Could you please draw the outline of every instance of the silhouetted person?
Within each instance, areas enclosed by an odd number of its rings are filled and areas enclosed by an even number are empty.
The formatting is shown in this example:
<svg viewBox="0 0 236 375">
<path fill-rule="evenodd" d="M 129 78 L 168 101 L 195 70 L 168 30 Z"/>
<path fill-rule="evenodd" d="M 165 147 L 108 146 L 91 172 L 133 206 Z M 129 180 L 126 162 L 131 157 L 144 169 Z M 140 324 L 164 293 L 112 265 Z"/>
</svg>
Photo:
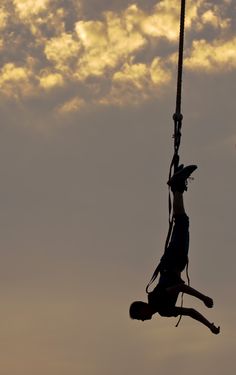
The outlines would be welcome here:
<svg viewBox="0 0 236 375">
<path fill-rule="evenodd" d="M 181 273 L 186 267 L 188 260 L 189 238 L 189 219 L 185 212 L 183 200 L 183 194 L 187 189 L 187 180 L 197 167 L 193 165 L 185 167 L 181 165 L 178 170 L 173 176 L 168 183 L 171 188 L 173 195 L 173 203 L 174 225 L 170 242 L 161 259 L 160 264 L 160 271 L 159 282 L 152 292 L 148 293 L 148 303 L 140 301 L 133 302 L 130 307 L 130 317 L 141 321 L 150 320 L 155 313 L 159 313 L 161 316 L 166 317 L 188 316 L 200 322 L 209 328 L 213 334 L 218 334 L 221 328 L 216 326 L 210 322 L 196 310 L 192 308 L 181 307 L 175 306 L 180 292 L 184 293 L 195 297 L 202 301 L 206 307 L 213 308 L 213 300 L 209 297 L 205 295 L 185 284 L 181 277 Z"/>
</svg>

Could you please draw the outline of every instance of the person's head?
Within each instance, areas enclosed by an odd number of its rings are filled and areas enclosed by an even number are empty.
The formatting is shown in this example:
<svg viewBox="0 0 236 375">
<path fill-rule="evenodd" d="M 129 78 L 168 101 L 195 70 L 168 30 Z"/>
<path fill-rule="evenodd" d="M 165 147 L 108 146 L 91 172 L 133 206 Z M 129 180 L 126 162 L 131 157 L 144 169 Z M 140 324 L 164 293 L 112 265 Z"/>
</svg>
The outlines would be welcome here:
<svg viewBox="0 0 236 375">
<path fill-rule="evenodd" d="M 153 313 L 151 308 L 148 303 L 147 303 L 140 301 L 136 301 L 132 303 L 129 310 L 130 318 L 132 319 L 143 320 L 141 321 L 150 320 L 152 317 Z"/>
</svg>

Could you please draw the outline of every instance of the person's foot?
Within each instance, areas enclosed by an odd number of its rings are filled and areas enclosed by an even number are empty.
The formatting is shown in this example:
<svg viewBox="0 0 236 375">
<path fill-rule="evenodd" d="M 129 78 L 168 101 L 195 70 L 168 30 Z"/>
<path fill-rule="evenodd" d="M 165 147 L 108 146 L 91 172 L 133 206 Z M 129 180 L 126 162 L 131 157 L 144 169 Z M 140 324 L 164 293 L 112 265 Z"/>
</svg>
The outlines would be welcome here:
<svg viewBox="0 0 236 375">
<path fill-rule="evenodd" d="M 206 296 L 203 301 L 206 307 L 211 308 L 213 307 L 213 299 L 209 297 Z"/>
<path fill-rule="evenodd" d="M 173 193 L 174 192 L 180 192 L 182 193 L 187 190 L 187 180 L 191 175 L 197 168 L 197 166 L 195 165 L 190 165 L 185 167 L 179 166 L 181 167 L 170 179 L 167 183 L 170 187 Z"/>
<path fill-rule="evenodd" d="M 184 168 L 184 164 L 180 164 L 175 171 L 175 173 L 179 172 L 180 171 Z"/>
<path fill-rule="evenodd" d="M 219 334 L 220 332 L 220 326 L 216 327 L 213 322 L 210 327 L 211 332 L 214 334 Z"/>
</svg>

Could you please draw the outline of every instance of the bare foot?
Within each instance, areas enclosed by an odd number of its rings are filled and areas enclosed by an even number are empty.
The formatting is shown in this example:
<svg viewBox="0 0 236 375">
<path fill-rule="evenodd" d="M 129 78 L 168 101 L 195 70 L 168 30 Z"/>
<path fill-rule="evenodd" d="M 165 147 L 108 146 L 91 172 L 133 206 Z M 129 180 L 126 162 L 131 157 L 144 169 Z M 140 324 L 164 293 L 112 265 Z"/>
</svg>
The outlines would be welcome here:
<svg viewBox="0 0 236 375">
<path fill-rule="evenodd" d="M 220 327 L 217 327 L 213 324 L 215 323 L 212 323 L 210 329 L 213 334 L 219 334 L 220 332 Z"/>
<path fill-rule="evenodd" d="M 206 307 L 207 306 L 208 308 L 212 308 L 213 306 L 213 299 L 209 297 L 206 296 L 203 301 Z"/>
</svg>

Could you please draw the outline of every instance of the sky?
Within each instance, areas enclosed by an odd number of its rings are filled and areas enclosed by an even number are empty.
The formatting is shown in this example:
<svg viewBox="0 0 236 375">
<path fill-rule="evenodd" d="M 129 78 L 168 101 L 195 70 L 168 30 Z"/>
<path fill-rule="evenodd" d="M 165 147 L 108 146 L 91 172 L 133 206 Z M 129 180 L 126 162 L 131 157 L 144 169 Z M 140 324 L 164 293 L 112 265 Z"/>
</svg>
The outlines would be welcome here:
<svg viewBox="0 0 236 375">
<path fill-rule="evenodd" d="M 172 0 L 148 1 L 75 0 L 0 0 L 0 195 L 1 199 L 0 222 L 0 280 L 1 311 L 0 330 L 0 353 L 1 373 L 5 375 L 115 375 L 125 374 L 148 375 L 158 372 L 164 375 L 175 373 L 187 374 L 232 375 L 235 371 L 235 280 L 235 186 L 236 133 L 235 126 L 236 37 L 236 3 L 230 0 L 213 1 L 187 0 L 182 109 L 184 117 L 180 154 L 182 163 L 199 165 L 185 197 L 186 210 L 190 218 L 190 271 L 191 285 L 214 299 L 214 308 L 210 310 L 194 298 L 185 297 L 183 305 L 196 308 L 210 320 L 221 327 L 221 335 L 215 336 L 205 327 L 187 317 L 183 318 L 179 327 L 175 329 L 176 319 L 156 317 L 149 322 L 131 321 L 127 311 L 132 300 L 146 300 L 145 288 L 162 254 L 168 227 L 168 170 L 173 151 L 173 114 L 175 110 L 176 80 L 180 1 Z"/>
</svg>

